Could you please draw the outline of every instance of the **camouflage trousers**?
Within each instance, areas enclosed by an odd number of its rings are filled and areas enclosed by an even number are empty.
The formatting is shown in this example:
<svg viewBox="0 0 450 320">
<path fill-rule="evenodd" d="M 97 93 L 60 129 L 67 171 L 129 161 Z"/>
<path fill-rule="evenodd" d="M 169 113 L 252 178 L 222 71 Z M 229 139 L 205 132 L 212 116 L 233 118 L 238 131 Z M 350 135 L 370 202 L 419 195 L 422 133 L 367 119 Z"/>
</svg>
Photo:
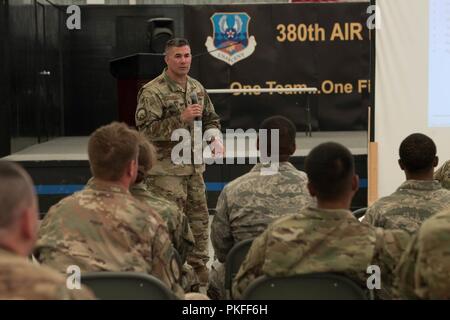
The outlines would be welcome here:
<svg viewBox="0 0 450 320">
<path fill-rule="evenodd" d="M 148 176 L 146 180 L 146 185 L 150 191 L 176 203 L 182 212 L 184 212 L 188 218 L 189 224 L 193 233 L 195 241 L 195 245 L 192 251 L 187 257 L 187 261 L 197 272 L 202 271 L 206 271 L 206 264 L 209 260 L 208 251 L 208 223 L 209 215 L 206 201 L 205 184 L 201 173 L 185 176 Z"/>
</svg>

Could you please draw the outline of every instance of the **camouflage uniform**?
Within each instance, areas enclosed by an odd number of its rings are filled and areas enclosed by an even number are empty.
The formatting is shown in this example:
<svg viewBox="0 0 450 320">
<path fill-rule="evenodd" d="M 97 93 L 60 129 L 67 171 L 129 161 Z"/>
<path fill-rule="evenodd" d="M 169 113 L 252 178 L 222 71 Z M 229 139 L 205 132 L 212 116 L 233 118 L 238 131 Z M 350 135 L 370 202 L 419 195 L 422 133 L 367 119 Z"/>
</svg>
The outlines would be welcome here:
<svg viewBox="0 0 450 320">
<path fill-rule="evenodd" d="M 450 160 L 449 160 L 441 166 L 435 174 L 434 177 L 437 180 L 439 180 L 443 187 L 450 190 Z"/>
<path fill-rule="evenodd" d="M 263 234 L 256 238 L 233 283 L 233 297 L 239 298 L 252 281 L 261 275 L 274 276 L 286 276 L 322 272 L 342 273 L 365 287 L 368 276 L 366 268 L 370 265 L 379 265 L 381 272 L 382 292 L 376 292 L 379 296 L 390 298 L 392 293 L 393 271 L 410 238 L 406 232 L 399 230 L 385 230 L 360 223 L 349 210 L 330 210 L 309 208 L 302 210 L 299 214 L 286 216 L 274 221 Z"/>
<path fill-rule="evenodd" d="M 225 187 L 219 197 L 215 215 L 211 227 L 211 240 L 215 251 L 215 255 L 218 260 L 213 263 L 210 275 L 210 290 L 216 290 L 219 297 L 224 297 L 224 264 L 227 255 L 234 245 L 243 240 L 256 237 L 264 231 L 272 220 L 283 215 L 297 213 L 303 208 L 315 204 L 315 200 L 311 197 L 307 188 L 307 177 L 305 173 L 298 170 L 289 162 L 283 162 L 279 164 L 277 173 L 270 175 L 261 174 L 262 164 L 256 164 L 250 172 L 234 180 Z"/>
<path fill-rule="evenodd" d="M 62 275 L 51 269 L 43 266 L 36 265 L 24 258 L 0 248 L 0 299 L 29 300 L 46 300 L 81 299 L 83 300 L 95 298 L 91 291 L 86 288 L 70 290 L 66 286 L 66 280 Z"/>
<path fill-rule="evenodd" d="M 69 265 L 77 265 L 83 272 L 106 271 L 124 271 L 148 273 L 160 279 L 180 297 L 184 296 L 183 291 L 178 283 L 180 279 L 180 268 L 164 221 L 151 208 L 132 197 L 129 191 L 118 185 L 93 179 L 84 189 L 62 200 L 51 208 L 42 223 L 39 232 L 39 237 L 34 255 L 38 261 L 64 273 Z"/>
<path fill-rule="evenodd" d="M 450 210 L 436 214 L 425 221 L 413 238 L 401 259 L 397 269 L 399 289 L 399 294 L 401 298 L 414 299 L 450 299 Z"/>
<path fill-rule="evenodd" d="M 202 125 L 203 132 L 209 129 L 220 129 L 219 116 L 215 113 L 213 105 L 202 85 L 195 79 L 188 77 L 186 88 L 183 88 L 174 81 L 168 77 L 165 69 L 162 74 L 142 87 L 138 95 L 138 103 L 136 113 L 136 125 L 139 131 L 144 133 L 157 149 L 157 162 L 150 172 L 146 182 L 150 191 L 177 203 L 181 210 L 187 215 L 195 240 L 195 246 L 192 254 L 188 256 L 188 261 L 194 268 L 204 270 L 209 259 L 207 250 L 208 236 L 208 211 L 205 192 L 205 186 L 202 175 L 205 168 L 203 164 L 176 164 L 172 162 L 171 157 L 172 148 L 177 145 L 178 141 L 171 141 L 172 132 L 177 129 L 183 128 L 191 132 L 191 143 L 193 144 L 194 129 L 192 123 L 182 123 L 181 118 L 181 113 L 188 105 L 192 104 L 191 93 L 195 92 L 198 98 L 198 103 L 203 106 Z"/>
<path fill-rule="evenodd" d="M 187 218 L 175 204 L 160 196 L 155 195 L 147 190 L 145 183 L 140 183 L 132 186 L 130 189 L 131 194 L 137 199 L 147 204 L 163 218 L 168 227 L 169 234 L 176 250 L 179 252 L 182 265 L 182 273 L 181 284 L 185 292 L 195 290 L 200 285 L 199 280 L 194 271 L 187 263 L 185 263 L 187 254 L 192 251 L 195 241 L 190 227 Z"/>
<path fill-rule="evenodd" d="M 176 250 L 177 250 L 183 263 L 185 262 L 187 253 L 191 251 L 195 241 L 190 227 L 188 223 L 187 218 L 179 209 L 175 204 L 167 200 L 148 191 L 144 183 L 140 183 L 132 186 L 130 189 L 131 194 L 137 199 L 149 205 L 156 212 L 161 216 L 166 223 L 168 227 L 169 234 Z"/>
<path fill-rule="evenodd" d="M 412 234 L 417 230 L 423 221 L 432 215 L 446 208 L 450 208 L 450 191 L 443 189 L 438 181 L 427 181 L 407 180 L 391 195 L 380 199 L 371 206 L 364 217 L 363 222 L 386 229 L 402 229 Z"/>
</svg>

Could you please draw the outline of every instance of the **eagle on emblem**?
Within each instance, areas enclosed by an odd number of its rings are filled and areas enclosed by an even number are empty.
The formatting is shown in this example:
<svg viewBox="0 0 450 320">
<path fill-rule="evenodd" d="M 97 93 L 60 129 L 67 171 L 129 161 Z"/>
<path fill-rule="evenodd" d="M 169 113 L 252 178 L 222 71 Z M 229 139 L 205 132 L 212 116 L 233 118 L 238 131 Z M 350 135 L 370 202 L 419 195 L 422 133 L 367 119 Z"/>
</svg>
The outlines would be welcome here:
<svg viewBox="0 0 450 320">
<path fill-rule="evenodd" d="M 241 18 L 237 15 L 225 15 L 220 18 L 219 23 L 220 31 L 224 37 L 228 40 L 236 40 L 241 33 L 243 25 L 243 22 Z"/>
</svg>

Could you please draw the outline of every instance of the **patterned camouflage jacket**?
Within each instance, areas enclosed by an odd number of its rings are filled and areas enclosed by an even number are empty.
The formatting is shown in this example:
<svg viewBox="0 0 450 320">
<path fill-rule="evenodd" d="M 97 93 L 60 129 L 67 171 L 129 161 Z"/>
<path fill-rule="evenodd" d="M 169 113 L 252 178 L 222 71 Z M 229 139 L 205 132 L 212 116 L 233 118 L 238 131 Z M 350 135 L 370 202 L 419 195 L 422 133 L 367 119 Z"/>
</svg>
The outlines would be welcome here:
<svg viewBox="0 0 450 320">
<path fill-rule="evenodd" d="M 410 299 L 450 299 L 450 210 L 439 213 L 426 220 L 414 236 L 402 258 L 397 269 L 399 289 L 399 293 L 400 297 Z"/>
<path fill-rule="evenodd" d="M 214 218 L 211 227 L 211 240 L 218 260 L 224 262 L 228 253 L 235 244 L 243 240 L 256 237 L 264 231 L 272 220 L 283 215 L 297 213 L 304 207 L 315 204 L 315 200 L 311 197 L 307 188 L 307 177 L 305 173 L 298 170 L 289 162 L 281 162 L 279 166 L 278 173 L 271 175 L 261 175 L 262 164 L 255 165 L 251 171 L 229 183 L 223 190 L 219 197 Z"/>
<path fill-rule="evenodd" d="M 408 180 L 401 185 L 392 195 L 382 198 L 375 202 L 367 211 L 363 221 L 372 225 L 386 229 L 402 229 L 410 233 L 414 233 L 419 227 L 423 221 L 432 215 L 446 208 L 450 208 L 450 191 L 442 188 L 439 182 L 435 181 L 424 181 Z"/>
<path fill-rule="evenodd" d="M 392 292 L 393 272 L 409 240 L 409 236 L 406 232 L 399 230 L 387 231 L 361 223 L 347 210 L 329 210 L 313 208 L 308 208 L 295 215 L 291 215 L 280 218 L 272 223 L 264 233 L 255 239 L 250 250 L 237 275 L 233 284 L 233 296 L 239 298 L 252 281 L 261 275 L 274 276 L 286 276 L 311 273 L 325 272 L 342 273 L 365 287 L 368 276 L 366 268 L 370 265 L 378 265 L 381 270 L 382 293 L 378 295 L 390 299 Z"/>
<path fill-rule="evenodd" d="M 449 160 L 443 164 L 434 175 L 434 178 L 440 181 L 443 187 L 449 190 L 450 190 L 450 160 Z"/>
<path fill-rule="evenodd" d="M 187 216 L 180 211 L 177 205 L 162 197 L 156 195 L 147 190 L 144 183 L 140 183 L 132 186 L 130 189 L 131 194 L 137 199 L 147 204 L 164 219 L 168 227 L 169 234 L 176 250 L 177 250 L 180 255 L 182 261 L 180 262 L 184 263 L 187 255 L 192 249 L 195 242 L 191 229 L 188 222 Z"/>
<path fill-rule="evenodd" d="M 66 279 L 59 273 L 47 267 L 36 265 L 24 258 L 2 249 L 0 249 L 0 299 L 31 300 L 38 300 L 87 299 L 93 299 L 95 298 L 91 291 L 86 288 L 78 290 L 69 290 L 66 286 Z"/>
<path fill-rule="evenodd" d="M 183 295 L 182 289 L 178 284 L 180 277 L 180 268 L 171 243 L 165 222 L 147 205 L 137 200 L 126 190 L 122 186 L 92 179 L 84 189 L 62 200 L 51 208 L 41 224 L 37 246 L 34 255 L 38 261 L 64 273 L 69 265 L 77 265 L 82 272 L 105 271 L 124 271 L 148 273 L 160 279 L 179 296 Z"/>
<path fill-rule="evenodd" d="M 195 79 L 188 77 L 187 86 L 186 90 L 169 78 L 165 69 L 162 74 L 142 87 L 138 94 L 138 103 L 135 117 L 137 129 L 144 133 L 155 146 L 157 149 L 158 160 L 155 166 L 151 170 L 148 174 L 155 175 L 190 175 L 196 172 L 201 174 L 204 170 L 204 165 L 174 164 L 171 159 L 171 152 L 173 147 L 178 144 L 178 141 L 171 141 L 172 132 L 176 129 L 183 128 L 190 131 L 193 146 L 193 128 L 192 124 L 182 122 L 180 117 L 182 112 L 188 105 L 192 104 L 191 97 L 191 93 L 196 92 L 198 99 L 198 103 L 203 106 L 202 125 L 203 132 L 209 129 L 215 129 L 220 130 L 220 122 L 219 117 L 215 112 L 213 105 L 203 86 Z M 192 154 L 190 159 L 194 161 Z"/>
</svg>

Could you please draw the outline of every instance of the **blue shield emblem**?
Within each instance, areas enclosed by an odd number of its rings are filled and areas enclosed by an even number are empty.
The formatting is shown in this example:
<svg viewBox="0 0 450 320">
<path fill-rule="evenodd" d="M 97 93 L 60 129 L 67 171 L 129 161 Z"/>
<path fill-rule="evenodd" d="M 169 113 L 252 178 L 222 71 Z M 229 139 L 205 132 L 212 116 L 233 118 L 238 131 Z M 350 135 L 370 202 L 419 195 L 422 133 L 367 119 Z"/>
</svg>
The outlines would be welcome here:
<svg viewBox="0 0 450 320">
<path fill-rule="evenodd" d="M 244 12 L 238 13 L 216 13 L 211 16 L 211 20 L 213 27 L 213 37 L 208 37 L 205 44 L 211 55 L 231 65 L 249 56 L 254 52 L 256 44 L 254 36 L 249 36 L 249 28 L 250 16 Z"/>
</svg>

